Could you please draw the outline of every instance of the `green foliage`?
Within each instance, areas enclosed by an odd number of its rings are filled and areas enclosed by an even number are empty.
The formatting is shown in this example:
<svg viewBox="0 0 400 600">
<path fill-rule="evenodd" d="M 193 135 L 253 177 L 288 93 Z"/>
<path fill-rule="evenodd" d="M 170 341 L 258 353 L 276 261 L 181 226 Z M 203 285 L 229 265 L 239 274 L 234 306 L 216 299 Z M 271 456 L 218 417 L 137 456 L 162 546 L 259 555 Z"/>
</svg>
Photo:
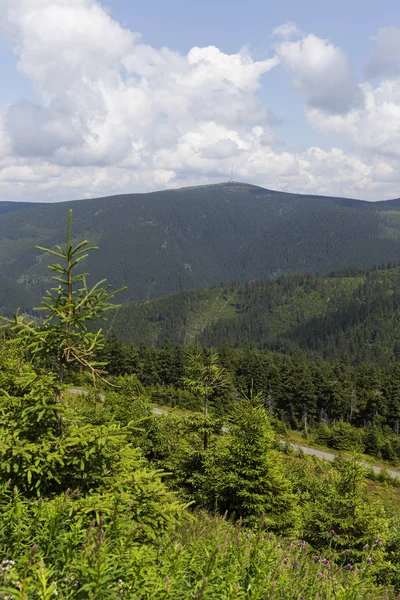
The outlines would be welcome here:
<svg viewBox="0 0 400 600">
<path fill-rule="evenodd" d="M 359 561 L 365 549 L 374 549 L 374 569 L 379 570 L 383 561 L 383 551 L 388 533 L 388 522 L 382 505 L 378 502 L 371 502 L 364 490 L 365 470 L 360 464 L 358 455 L 354 453 L 351 459 L 338 461 L 338 478 L 325 483 L 322 489 L 315 488 L 311 490 L 312 494 L 309 500 L 309 508 L 308 519 L 305 524 L 305 537 L 312 543 L 313 547 L 322 550 L 328 547 L 332 550 L 337 560 L 352 564 Z"/>
<path fill-rule="evenodd" d="M 362 444 L 362 436 L 361 431 L 352 426 L 350 423 L 339 421 L 341 422 L 335 423 L 330 429 L 325 425 L 319 426 L 314 440 L 318 443 L 325 444 L 337 450 L 345 450 L 360 449 Z"/>
<path fill-rule="evenodd" d="M 298 530 L 299 516 L 296 497 L 293 493 L 290 481 L 285 475 L 279 452 L 275 448 L 275 437 L 264 409 L 259 406 L 254 406 L 249 400 L 243 400 L 237 404 L 229 422 L 229 437 L 218 444 L 205 459 L 205 469 L 209 479 L 211 489 L 221 511 L 234 515 L 236 519 L 243 518 L 246 523 L 253 524 L 262 520 L 267 530 L 286 534 Z"/>
<path fill-rule="evenodd" d="M 173 344 L 216 346 L 225 342 L 242 347 L 251 342 L 259 348 L 268 348 L 293 354 L 302 351 L 312 358 L 316 357 L 336 361 L 344 360 L 356 363 L 365 361 L 384 364 L 398 358 L 400 349 L 399 294 L 399 264 L 390 264 L 385 267 L 364 270 L 360 269 L 326 276 L 295 275 L 260 281 L 252 281 L 244 285 L 235 283 L 222 287 L 184 291 L 150 301 L 123 305 L 113 321 L 112 328 L 125 343 L 145 343 L 152 346 L 161 346 L 167 337 Z"/>
<path fill-rule="evenodd" d="M 108 301 L 120 291 L 110 292 L 108 286 L 103 286 L 105 279 L 99 282 L 89 289 L 86 282 L 87 273 L 74 274 L 74 271 L 84 259 L 88 258 L 88 252 L 97 248 L 88 246 L 89 242 L 85 240 L 74 247 L 71 242 L 72 209 L 69 214 L 67 237 L 65 249 L 58 245 L 54 250 L 37 246 L 38 249 L 50 255 L 59 258 L 62 262 L 48 266 L 56 275 L 51 278 L 58 283 L 57 287 L 47 291 L 39 310 L 44 311 L 44 318 L 40 327 L 34 327 L 34 322 L 27 323 L 24 317 L 16 313 L 14 323 L 10 322 L 12 331 L 16 333 L 30 353 L 42 364 L 47 363 L 52 367 L 57 369 L 59 383 L 63 382 L 65 368 L 70 365 L 79 366 L 91 372 L 94 380 L 101 376 L 101 364 L 94 360 L 94 355 L 102 346 L 102 337 L 101 330 L 95 333 L 88 332 L 88 322 L 95 320 L 106 311 L 116 307 Z"/>
<path fill-rule="evenodd" d="M 225 371 L 219 364 L 219 358 L 217 353 L 212 351 L 207 355 L 198 351 L 188 356 L 188 363 L 185 370 L 185 376 L 182 383 L 191 391 L 203 400 L 204 416 L 207 420 L 209 411 L 209 405 L 215 398 L 218 392 L 229 387 L 229 382 Z M 204 450 L 207 450 L 208 442 L 208 430 L 204 427 Z"/>
<path fill-rule="evenodd" d="M 17 559 L 4 559 L 0 569 L 0 582 L 2 593 L 11 595 L 15 598 L 81 598 L 144 600 L 169 598 L 180 599 L 194 598 L 230 600 L 243 599 L 261 600 L 272 597 L 282 600 L 290 600 L 303 597 L 347 600 L 392 598 L 391 593 L 386 593 L 370 579 L 367 551 L 358 570 L 341 570 L 327 558 L 316 560 L 303 541 L 290 540 L 284 543 L 262 529 L 249 531 L 239 525 L 234 527 L 222 519 L 212 519 L 201 513 L 196 514 L 195 519 L 176 530 L 175 541 L 168 543 L 162 533 L 157 542 L 138 540 L 138 529 L 132 526 L 134 521 L 119 503 L 115 502 L 113 515 L 92 521 L 87 530 L 83 528 L 85 517 L 78 519 L 75 511 L 72 520 L 67 512 L 74 500 L 66 497 L 55 507 L 54 502 L 41 507 L 41 516 L 34 524 L 41 534 L 39 543 L 28 549 Z M 28 528 L 31 523 L 26 518 L 26 506 L 21 506 L 20 514 Z"/>
</svg>

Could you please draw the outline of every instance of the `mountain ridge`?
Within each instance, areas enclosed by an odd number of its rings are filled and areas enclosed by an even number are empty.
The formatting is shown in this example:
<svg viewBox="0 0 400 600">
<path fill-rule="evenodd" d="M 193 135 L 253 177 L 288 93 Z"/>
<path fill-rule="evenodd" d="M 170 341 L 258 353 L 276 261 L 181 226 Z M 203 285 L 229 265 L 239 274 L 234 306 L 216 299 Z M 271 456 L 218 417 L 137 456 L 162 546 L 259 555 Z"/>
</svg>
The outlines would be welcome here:
<svg viewBox="0 0 400 600">
<path fill-rule="evenodd" d="M 400 206 L 400 197 L 394 198 L 375 200 L 370 201 L 356 198 L 357 197 L 336 196 L 314 193 L 301 193 L 289 191 L 276 190 L 250 183 L 237 181 L 228 181 L 224 182 L 205 184 L 199 184 L 191 186 L 184 186 L 177 188 L 167 188 L 159 190 L 142 192 L 126 192 L 122 194 L 112 194 L 104 196 L 98 196 L 87 198 L 77 198 L 65 200 L 55 200 L 51 202 L 41 202 L 32 200 L 18 201 L 4 201 L 0 200 L 0 208 L 3 205 L 18 205 L 22 208 L 27 208 L 34 206 L 68 204 L 80 202 L 100 201 L 101 200 L 137 196 L 146 196 L 152 194 L 183 192 L 191 190 L 196 190 L 227 187 L 246 188 L 257 190 L 262 190 L 262 194 L 268 193 L 276 195 L 281 194 L 287 196 L 291 196 L 301 198 L 316 198 L 324 200 L 336 200 L 346 202 L 346 201 L 374 205 L 377 203 L 396 203 L 396 206 Z"/>
<path fill-rule="evenodd" d="M 26 286 L 36 297 L 44 292 L 51 282 L 47 259 L 33 249 L 37 245 L 51 247 L 65 241 L 67 214 L 72 207 L 74 216 L 73 233 L 76 241 L 86 238 L 101 249 L 91 254 L 85 267 L 93 281 L 106 277 L 113 287 L 128 286 L 128 290 L 121 298 L 122 302 L 153 298 L 177 291 L 209 286 L 236 280 L 242 282 L 304 272 L 327 274 L 332 270 L 354 266 L 369 267 L 392 260 L 400 260 L 400 199 L 372 202 L 346 198 L 324 197 L 275 191 L 250 184 L 229 182 L 202 186 L 136 194 L 127 194 L 55 203 L 20 204 L 0 203 L 0 275 Z"/>
</svg>

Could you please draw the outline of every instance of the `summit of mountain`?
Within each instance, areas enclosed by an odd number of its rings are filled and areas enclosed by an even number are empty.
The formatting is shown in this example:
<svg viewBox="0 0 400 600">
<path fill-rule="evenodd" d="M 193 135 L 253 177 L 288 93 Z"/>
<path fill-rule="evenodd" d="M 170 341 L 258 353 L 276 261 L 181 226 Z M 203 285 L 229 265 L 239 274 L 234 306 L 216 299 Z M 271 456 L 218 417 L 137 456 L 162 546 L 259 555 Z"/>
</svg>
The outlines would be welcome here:
<svg viewBox="0 0 400 600">
<path fill-rule="evenodd" d="M 48 259 L 33 249 L 37 245 L 51 247 L 64 241 L 68 209 L 73 208 L 75 240 L 85 238 L 99 246 L 99 251 L 91 254 L 85 267 L 95 281 L 106 277 L 113 287 L 129 286 L 120 300 L 127 301 L 152 298 L 180 290 L 207 286 L 236 280 L 241 282 L 303 272 L 326 274 L 333 270 L 350 267 L 368 267 L 400 259 L 400 199 L 377 202 L 275 191 L 245 183 L 228 182 L 145 193 L 126 194 L 66 202 L 44 203 L 22 203 L 0 202 L 0 275 L 23 285 L 37 296 L 49 286 L 51 274 L 46 267 Z"/>
</svg>

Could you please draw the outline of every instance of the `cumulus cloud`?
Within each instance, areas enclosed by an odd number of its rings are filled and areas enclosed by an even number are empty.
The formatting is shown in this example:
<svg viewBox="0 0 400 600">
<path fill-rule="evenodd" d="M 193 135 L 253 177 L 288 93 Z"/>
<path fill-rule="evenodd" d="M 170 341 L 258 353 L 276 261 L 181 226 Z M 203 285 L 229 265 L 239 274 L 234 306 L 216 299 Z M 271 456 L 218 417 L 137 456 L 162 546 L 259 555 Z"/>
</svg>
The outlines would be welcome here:
<svg viewBox="0 0 400 600">
<path fill-rule="evenodd" d="M 47 107 L 43 107 L 26 100 L 20 100 L 11 106 L 7 112 L 5 122 L 5 128 L 13 144 L 15 151 L 21 156 L 39 155 L 46 156 L 54 154 L 60 147 L 73 147 L 82 142 L 82 132 L 72 120 L 68 110 L 51 104 Z"/>
<path fill-rule="evenodd" d="M 42 156 L 64 165 L 114 165 L 124 161 L 127 166 L 150 168 L 155 153 L 159 148 L 176 145 L 188 133 L 199 136 L 206 147 L 212 141 L 202 137 L 203 123 L 218 123 L 219 141 L 230 140 L 230 128 L 242 129 L 259 121 L 268 128 L 269 113 L 262 108 L 254 93 L 260 84 L 260 78 L 278 63 L 276 56 L 255 62 L 246 50 L 236 54 L 227 55 L 215 47 L 193 48 L 185 57 L 164 47 L 159 51 L 140 43 L 138 36 L 120 26 L 97 4 L 84 0 L 55 0 L 51 3 L 41 0 L 14 0 L 8 4 L 7 17 L 11 27 L 19 59 L 18 67 L 31 81 L 43 100 L 40 106 L 24 100 L 10 107 L 5 116 L 6 130 L 18 156 Z"/>
<path fill-rule="evenodd" d="M 295 89 L 305 95 L 308 116 L 314 127 L 330 135 L 335 134 L 348 141 L 359 136 L 368 106 L 371 123 L 370 138 L 364 133 L 364 147 L 370 143 L 374 153 L 397 143 L 396 125 L 390 133 L 390 115 L 399 123 L 400 94 L 393 82 L 378 89 L 358 85 L 343 51 L 311 34 L 290 42 L 301 34 L 294 23 L 287 23 L 273 31 L 280 40 L 270 55 L 258 61 L 245 49 L 233 54 L 224 53 L 217 47 L 193 47 L 186 56 L 167 48 L 155 49 L 143 43 L 139 35 L 121 26 L 95 0 L 0 0 L 0 23 L 18 58 L 18 70 L 33 83 L 36 101 L 21 99 L 0 111 L 0 197 L 4 199 L 57 200 L 220 181 L 228 178 L 232 163 L 241 180 L 284 190 L 375 198 L 397 183 L 396 157 L 360 158 L 339 148 L 276 151 L 276 118 L 260 101 L 258 90 L 270 71 L 282 63 L 290 72 Z M 384 127 L 379 136 L 373 128 L 374 109 Z"/>
<path fill-rule="evenodd" d="M 365 66 L 365 73 L 368 78 L 390 78 L 400 76 L 400 29 L 394 26 L 379 28 L 376 40 L 377 43 L 371 54 L 366 61 Z"/>
<path fill-rule="evenodd" d="M 272 35 L 278 38 L 289 39 L 293 37 L 301 36 L 302 34 L 301 30 L 297 26 L 294 22 L 289 21 L 277 27 L 273 30 Z"/>
<path fill-rule="evenodd" d="M 286 41 L 277 44 L 276 49 L 283 63 L 291 72 L 293 85 L 296 90 L 304 95 L 309 106 L 323 110 L 329 113 L 346 113 L 360 103 L 360 93 L 357 80 L 344 53 L 337 47 L 313 34 L 310 34 L 297 41 Z"/>
<path fill-rule="evenodd" d="M 363 100 L 359 108 L 345 115 L 328 115 L 318 110 L 309 110 L 308 118 L 313 127 L 330 136 L 335 136 L 350 143 L 357 150 L 369 153 L 372 157 L 377 155 L 387 159 L 395 158 L 400 160 L 400 81 L 390 80 L 385 80 L 375 87 L 367 83 L 362 86 Z"/>
</svg>

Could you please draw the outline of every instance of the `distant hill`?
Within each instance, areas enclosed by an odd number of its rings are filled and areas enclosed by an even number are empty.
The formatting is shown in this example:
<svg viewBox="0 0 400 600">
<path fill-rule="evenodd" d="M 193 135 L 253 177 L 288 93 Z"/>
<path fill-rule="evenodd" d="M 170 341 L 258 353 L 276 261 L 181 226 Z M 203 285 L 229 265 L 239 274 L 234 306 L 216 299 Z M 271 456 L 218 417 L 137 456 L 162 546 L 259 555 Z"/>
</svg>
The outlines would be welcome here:
<svg viewBox="0 0 400 600">
<path fill-rule="evenodd" d="M 235 281 L 242 282 L 304 272 L 326 274 L 333 270 L 352 266 L 367 267 L 400 259 L 400 200 L 372 203 L 354 200 L 282 193 L 247 184 L 227 183 L 144 194 L 131 194 L 102 198 L 50 204 L 36 204 L 0 203 L 0 275 L 26 286 L 37 296 L 49 286 L 51 273 L 46 268 L 48 258 L 33 250 L 35 244 L 51 246 L 64 241 L 68 209 L 72 206 L 74 213 L 74 234 L 77 241 L 85 237 L 101 248 L 92 255 L 85 266 L 94 281 L 106 277 L 114 287 L 128 285 L 128 290 L 121 299 L 125 301 L 152 299 L 173 292 Z"/>
<path fill-rule="evenodd" d="M 370 361 L 383 363 L 400 358 L 400 265 L 394 264 L 385 268 L 368 270 L 355 269 L 325 277 L 306 275 L 289 276 L 267 281 L 256 281 L 243 285 L 235 284 L 207 289 L 185 291 L 154 300 L 123 305 L 105 326 L 105 333 L 112 331 L 124 341 L 159 346 L 168 338 L 172 343 L 216 345 L 226 341 L 235 346 L 254 345 L 292 353 L 300 351 L 315 357 L 338 361 L 346 359 L 352 362 Z"/>
<path fill-rule="evenodd" d="M 31 308 L 40 302 L 40 297 L 34 294 L 30 289 L 23 285 L 17 283 L 11 279 L 0 275 L 0 315 L 5 315 L 9 316 L 13 314 L 19 306 L 22 312 L 30 311 Z"/>
</svg>

